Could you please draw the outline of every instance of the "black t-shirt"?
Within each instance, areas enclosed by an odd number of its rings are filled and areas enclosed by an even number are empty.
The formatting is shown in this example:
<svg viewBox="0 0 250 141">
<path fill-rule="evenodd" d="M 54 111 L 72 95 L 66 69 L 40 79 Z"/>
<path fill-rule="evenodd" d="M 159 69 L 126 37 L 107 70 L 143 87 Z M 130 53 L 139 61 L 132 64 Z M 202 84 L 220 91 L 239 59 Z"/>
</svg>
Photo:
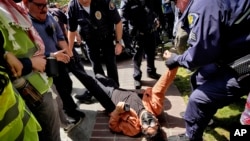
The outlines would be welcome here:
<svg viewBox="0 0 250 141">
<path fill-rule="evenodd" d="M 142 100 L 138 95 L 136 92 L 128 90 L 120 89 L 115 89 L 113 92 L 111 99 L 116 106 L 118 103 L 118 102 L 122 101 L 130 105 L 130 108 L 133 108 L 137 113 L 138 116 L 142 110 L 145 109 L 143 105 Z"/>
</svg>

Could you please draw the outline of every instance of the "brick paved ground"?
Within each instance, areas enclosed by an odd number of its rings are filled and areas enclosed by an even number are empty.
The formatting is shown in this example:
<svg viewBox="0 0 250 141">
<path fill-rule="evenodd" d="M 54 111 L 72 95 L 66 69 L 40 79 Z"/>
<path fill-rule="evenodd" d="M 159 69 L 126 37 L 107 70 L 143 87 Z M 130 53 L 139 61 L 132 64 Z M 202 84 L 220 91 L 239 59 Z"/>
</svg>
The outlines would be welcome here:
<svg viewBox="0 0 250 141">
<path fill-rule="evenodd" d="M 62 129 L 61 132 L 61 136 L 63 141 L 139 141 L 144 140 L 141 136 L 133 138 L 118 134 L 113 133 L 109 130 L 108 125 L 108 116 L 103 113 L 103 109 L 97 101 L 92 104 L 79 104 L 79 108 L 86 113 L 86 116 L 81 124 L 73 129 L 70 133 L 66 134 Z M 185 132 L 184 122 L 180 115 L 180 113 L 184 111 L 186 107 L 186 105 L 183 100 L 178 90 L 175 85 L 171 85 L 166 94 L 166 97 L 164 111 L 161 116 L 160 114 L 159 120 L 167 136 L 175 135 L 181 133 Z M 127 59 L 118 61 L 119 77 L 120 84 L 121 88 L 134 89 L 133 83 L 134 84 L 132 76 L 133 72 L 133 67 L 131 59 Z M 142 78 L 143 88 L 154 85 L 155 80 L 146 77 L 146 62 L 143 60 L 142 65 L 143 76 Z M 83 93 L 85 90 L 84 86 L 71 74 L 71 77 L 73 81 L 73 92 L 72 96 Z M 156 61 L 157 72 L 162 73 L 165 71 L 166 67 L 161 57 L 157 56 Z M 90 64 L 86 64 L 85 68 L 89 74 L 92 74 Z"/>
</svg>

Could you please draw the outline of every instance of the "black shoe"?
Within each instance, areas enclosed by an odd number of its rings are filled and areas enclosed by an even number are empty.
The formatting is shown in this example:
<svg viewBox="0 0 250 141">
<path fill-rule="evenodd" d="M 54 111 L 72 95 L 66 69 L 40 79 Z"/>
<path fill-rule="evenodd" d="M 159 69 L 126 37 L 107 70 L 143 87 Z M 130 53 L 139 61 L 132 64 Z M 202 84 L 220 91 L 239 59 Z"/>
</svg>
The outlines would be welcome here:
<svg viewBox="0 0 250 141">
<path fill-rule="evenodd" d="M 88 91 L 87 91 L 81 95 L 75 95 L 75 98 L 81 103 L 89 104 L 93 103 L 92 98 L 92 96 L 90 92 Z"/>
<path fill-rule="evenodd" d="M 174 135 L 167 138 L 168 141 L 190 141 L 188 137 L 184 134 L 180 134 L 178 135 Z"/>
<path fill-rule="evenodd" d="M 71 122 L 76 120 L 80 118 L 84 118 L 85 117 L 85 113 L 77 109 L 73 109 L 75 110 L 70 110 L 70 112 L 68 111 L 64 113 L 68 116 L 68 120 L 71 121 Z"/>
<path fill-rule="evenodd" d="M 160 74 L 156 73 L 149 73 L 146 75 L 150 78 L 158 80 L 161 76 Z"/>
<path fill-rule="evenodd" d="M 70 132 L 72 129 L 81 123 L 83 118 L 79 117 L 76 119 L 73 120 L 75 121 L 69 121 L 66 127 L 63 128 L 66 133 Z"/>
<path fill-rule="evenodd" d="M 85 113 L 81 111 L 76 109 L 74 112 L 77 118 L 78 117 L 84 118 L 85 117 Z"/>
<path fill-rule="evenodd" d="M 141 81 L 135 80 L 134 83 L 135 89 L 140 89 L 141 87 Z"/>
</svg>

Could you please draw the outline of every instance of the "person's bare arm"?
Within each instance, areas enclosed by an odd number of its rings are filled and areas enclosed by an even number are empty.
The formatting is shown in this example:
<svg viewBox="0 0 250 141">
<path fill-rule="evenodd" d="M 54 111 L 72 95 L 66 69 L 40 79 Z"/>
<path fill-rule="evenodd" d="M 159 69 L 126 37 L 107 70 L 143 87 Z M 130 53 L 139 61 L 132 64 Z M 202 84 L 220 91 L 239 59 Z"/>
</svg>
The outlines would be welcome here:
<svg viewBox="0 0 250 141">
<path fill-rule="evenodd" d="M 69 51 L 69 56 L 72 57 L 73 55 L 72 50 L 74 45 L 74 41 L 77 33 L 77 31 L 71 32 L 72 31 L 68 31 L 68 43 L 69 49 L 70 53 Z"/>
<path fill-rule="evenodd" d="M 120 43 L 116 43 L 115 52 L 116 56 L 117 55 L 121 54 L 122 50 L 122 46 L 120 42 L 121 42 L 122 38 L 122 34 L 123 28 L 122 21 L 121 21 L 115 25 L 116 38 L 116 42 L 117 41 Z"/>
</svg>

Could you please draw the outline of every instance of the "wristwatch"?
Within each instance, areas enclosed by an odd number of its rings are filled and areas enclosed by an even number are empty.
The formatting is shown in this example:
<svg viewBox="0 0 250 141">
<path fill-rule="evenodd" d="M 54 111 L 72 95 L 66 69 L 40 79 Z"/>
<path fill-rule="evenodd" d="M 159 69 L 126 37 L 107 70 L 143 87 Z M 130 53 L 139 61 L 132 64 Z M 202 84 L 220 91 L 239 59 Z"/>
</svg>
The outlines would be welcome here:
<svg viewBox="0 0 250 141">
<path fill-rule="evenodd" d="M 117 40 L 116 39 L 116 44 L 121 44 L 121 41 Z"/>
</svg>

